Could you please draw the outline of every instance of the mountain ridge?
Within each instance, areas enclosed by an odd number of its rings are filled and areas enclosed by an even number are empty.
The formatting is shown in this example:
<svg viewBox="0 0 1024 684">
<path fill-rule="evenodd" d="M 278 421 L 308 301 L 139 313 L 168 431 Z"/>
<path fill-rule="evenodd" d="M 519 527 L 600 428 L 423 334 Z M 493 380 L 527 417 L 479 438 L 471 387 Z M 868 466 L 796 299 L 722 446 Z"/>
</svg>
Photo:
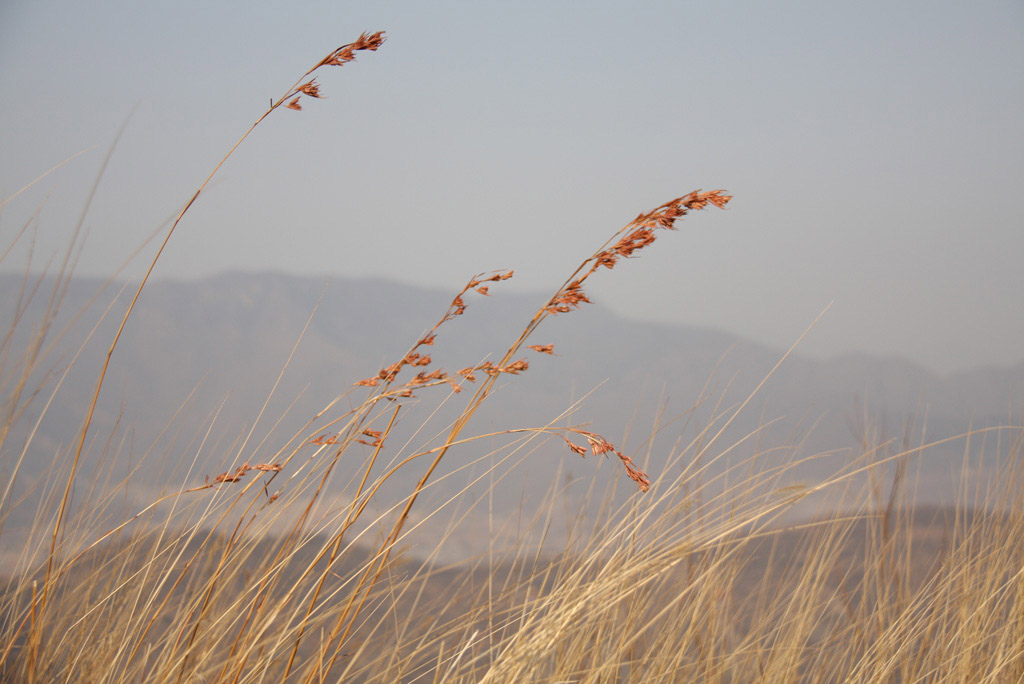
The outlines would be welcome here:
<svg viewBox="0 0 1024 684">
<path fill-rule="evenodd" d="M 793 480 L 817 482 L 858 457 L 868 443 L 895 445 L 950 438 L 970 429 L 1005 424 L 1021 414 L 1015 389 L 1024 387 L 1024 366 L 939 376 L 912 362 L 860 354 L 824 361 L 793 354 L 766 380 L 784 352 L 719 331 L 622 319 L 598 303 L 545 321 L 530 342 L 554 345 L 555 357 L 524 351 L 530 370 L 506 380 L 472 422 L 482 432 L 546 425 L 593 388 L 598 388 L 568 421 L 586 424 L 637 458 L 654 475 L 671 473 L 672 443 L 692 441 L 703 425 L 725 425 L 722 407 L 747 405 L 723 433 L 717 448 L 738 462 L 766 444 L 773 450 L 767 463 L 826 453 L 793 473 Z M 363 379 L 398 359 L 444 314 L 454 294 L 380 279 L 323 279 L 291 275 L 227 273 L 195 281 L 154 280 L 146 288 L 115 352 L 91 433 L 102 436 L 129 425 L 134 445 L 117 458 L 134 463 L 146 450 L 158 455 L 164 483 L 190 448 L 196 453 L 192 480 L 229 470 L 241 460 L 268 461 L 307 420 Z M 443 326 L 431 351 L 433 366 L 451 371 L 501 356 L 545 298 L 494 288 L 492 297 L 467 295 L 467 312 Z M 40 427 L 36 449 L 22 477 L 42 477 L 56 445 L 70 444 L 89 401 L 103 356 L 127 302 L 121 300 L 99 326 Z M 516 491 L 546 491 L 555 467 L 574 473 L 593 473 L 592 461 L 580 462 L 561 445 L 532 458 L 497 497 L 507 511 L 523 503 Z M 922 504 L 946 503 L 957 488 L 964 444 L 955 441 L 921 458 Z M 101 279 L 72 279 L 58 328 L 86 303 L 103 283 Z M 89 330 L 116 289 L 112 287 L 75 323 L 63 348 L 65 354 Z M 0 275 L 0 300 L 13 308 L 21 278 Z M 411 470 L 395 481 L 397 493 L 417 477 Z M 25 321 L 38 320 L 42 296 L 25 313 Z M 210 429 L 209 446 L 183 448 Z M 171 419 L 174 439 L 160 436 Z M 623 474 L 605 470 L 600 477 L 619 478 Z M 237 445 L 251 431 L 245 450 Z"/>
</svg>

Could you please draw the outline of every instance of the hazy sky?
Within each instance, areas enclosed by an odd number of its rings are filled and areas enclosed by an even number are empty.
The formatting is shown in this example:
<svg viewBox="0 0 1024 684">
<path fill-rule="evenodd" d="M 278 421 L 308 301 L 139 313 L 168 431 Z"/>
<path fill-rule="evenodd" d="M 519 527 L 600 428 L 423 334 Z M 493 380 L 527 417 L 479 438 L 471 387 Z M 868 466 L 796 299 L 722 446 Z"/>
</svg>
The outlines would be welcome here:
<svg viewBox="0 0 1024 684">
<path fill-rule="evenodd" d="M 387 30 L 383 49 L 318 76 L 327 99 L 306 102 L 304 112 L 276 111 L 244 145 L 185 219 L 157 270 L 157 277 L 194 277 L 230 270 L 381 276 L 456 291 L 474 272 L 514 267 L 512 287 L 549 292 L 608 236 L 640 212 L 694 189 L 726 188 L 736 197 L 728 210 L 695 214 L 637 259 L 593 282 L 591 298 L 634 316 L 713 327 L 787 347 L 831 300 L 835 304 L 802 348 L 816 356 L 855 351 L 906 356 L 941 371 L 1024 361 L 1024 6 L 1019 0 L 963 2 L 490 2 L 244 2 L 10 0 L 0 3 L 0 201 L 75 152 L 90 150 L 5 206 L 0 215 L 0 250 L 37 210 L 34 268 L 63 248 L 117 129 L 131 116 L 86 221 L 89 233 L 78 271 L 109 275 L 178 209 L 238 137 L 290 83 L 332 49 L 366 31 Z M 2 271 L 24 269 L 24 248 L 0 263 Z M 145 263 L 136 260 L 124 275 L 140 276 Z"/>
</svg>

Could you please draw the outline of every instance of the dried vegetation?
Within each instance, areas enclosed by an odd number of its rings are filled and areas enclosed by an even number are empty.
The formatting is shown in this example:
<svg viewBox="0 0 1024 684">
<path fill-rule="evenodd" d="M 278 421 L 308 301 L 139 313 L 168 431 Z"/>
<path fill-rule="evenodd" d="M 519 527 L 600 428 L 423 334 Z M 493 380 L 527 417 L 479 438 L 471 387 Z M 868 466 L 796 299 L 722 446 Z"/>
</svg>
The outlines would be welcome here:
<svg viewBox="0 0 1024 684">
<path fill-rule="evenodd" d="M 446 323 L 466 312 L 469 299 L 514 276 L 509 270 L 472 277 L 436 323 L 398 360 L 355 385 L 321 412 L 270 462 L 250 463 L 242 450 L 232 466 L 127 512 L 117 507 L 118 494 L 131 485 L 81 473 L 96 405 L 121 335 L 161 252 L 220 164 L 175 219 L 125 313 L 105 359 L 76 442 L 37 483 L 19 474 L 34 433 L 16 446 L 11 429 L 60 388 L 60 375 L 47 375 L 38 389 L 27 384 L 46 363 L 56 312 L 69 279 L 68 261 L 60 270 L 44 320 L 26 322 L 22 303 L 10 327 L 32 326 L 32 345 L 20 351 L 5 337 L 0 357 L 0 447 L 8 480 L 0 500 L 0 525 L 36 505 L 29 540 L 8 573 L 0 599 L 0 678 L 12 682 L 835 682 L 1012 682 L 1024 678 L 1024 523 L 1020 502 L 1021 429 L 980 430 L 972 438 L 995 435 L 1004 460 L 1002 490 L 985 493 L 986 512 L 963 505 L 923 517 L 902 504 L 903 465 L 897 465 L 888 498 L 847 487 L 844 511 L 788 530 L 777 525 L 795 502 L 857 481 L 926 449 L 865 444 L 864 456 L 826 482 L 796 487 L 785 478 L 800 461 L 764 468 L 757 458 L 713 472 L 734 446 L 720 440 L 735 411 L 724 409 L 690 441 L 674 447 L 661 473 L 644 472 L 645 453 L 627 454 L 602 435 L 581 426 L 513 427 L 485 435 L 467 430 L 498 380 L 530 371 L 524 351 L 554 356 L 552 344 L 532 342 L 541 323 L 590 302 L 583 288 L 594 274 L 632 257 L 689 213 L 730 202 L 724 191 L 691 192 L 636 217 L 583 262 L 533 315 L 517 338 L 493 358 L 451 372 L 435 367 L 430 353 Z M 567 446 L 571 455 L 611 457 L 618 473 L 596 472 L 590 500 L 601 504 L 595 517 L 563 515 L 557 487 L 523 526 L 544 532 L 558 515 L 570 529 L 565 549 L 481 547 L 478 559 L 452 567 L 401 557 L 400 546 L 418 533 L 413 511 L 453 449 L 507 466 L 520 453 Z M 416 449 L 389 439 L 408 404 L 432 399 L 464 402 L 440 438 Z M 301 111 L 304 98 L 322 98 L 314 71 L 348 63 L 385 42 L 381 31 L 334 50 L 300 78 L 232 147 L 225 160 L 268 115 L 280 108 Z M 395 502 L 378 501 L 383 486 L 411 468 L 419 474 L 414 486 Z M 24 301 L 40 295 L 40 281 L 27 279 Z M 634 488 L 626 497 L 614 495 L 620 481 Z"/>
</svg>

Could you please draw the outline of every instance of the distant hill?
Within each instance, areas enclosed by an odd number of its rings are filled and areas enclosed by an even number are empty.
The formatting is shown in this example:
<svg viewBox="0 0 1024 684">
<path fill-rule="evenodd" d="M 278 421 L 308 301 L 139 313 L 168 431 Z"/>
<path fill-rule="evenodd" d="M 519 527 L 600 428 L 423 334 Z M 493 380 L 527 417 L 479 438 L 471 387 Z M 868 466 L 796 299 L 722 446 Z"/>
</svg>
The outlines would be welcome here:
<svg viewBox="0 0 1024 684">
<path fill-rule="evenodd" d="M 136 473 L 135 481 L 158 490 L 180 480 L 194 457 L 193 482 L 229 469 L 239 456 L 252 462 L 274 459 L 274 451 L 325 405 L 398 358 L 445 312 L 453 294 L 385 281 L 233 273 L 192 282 L 156 281 L 148 285 L 115 353 L 91 435 L 97 455 L 110 435 L 121 473 L 145 456 L 155 465 Z M 588 423 L 659 476 L 676 441 L 689 442 L 723 408 L 742 404 L 784 353 L 713 330 L 630 321 L 596 304 L 544 322 L 532 343 L 555 345 L 556 357 L 527 352 L 531 370 L 507 381 L 474 421 L 477 432 L 547 424 L 591 390 L 595 390 L 566 424 Z M 897 445 L 948 438 L 973 428 L 1019 422 L 1024 365 L 939 376 L 908 360 L 851 355 L 820 361 L 796 355 L 789 357 L 702 458 L 709 458 L 764 425 L 759 435 L 735 446 L 721 462 L 736 463 L 758 450 L 764 463 L 829 451 L 788 478 L 812 483 L 857 457 L 868 428 Z M 546 296 L 503 292 L 497 284 L 489 298 L 470 294 L 466 314 L 443 327 L 433 348 L 434 366 L 455 370 L 502 354 Z M 107 347 L 129 299 L 119 299 L 84 349 L 47 412 L 18 480 L 25 484 L 43 475 L 58 450 L 74 441 Z M 547 490 L 559 465 L 582 489 L 593 477 L 622 478 L 622 473 L 607 466 L 596 475 L 594 458 L 581 461 L 558 442 L 532 455 L 494 494 L 496 509 L 509 512 Z M 54 331 L 70 326 L 50 357 L 69 359 L 121 286 L 83 278 L 69 284 Z M 913 468 L 919 504 L 947 504 L 956 486 L 964 449 L 963 440 L 929 451 Z M 5 449 L 0 466 L 9 471 L 25 435 L 46 402 L 45 392 L 35 397 Z M 24 348 L 53 286 L 45 280 L 32 300 L 15 335 L 15 348 Z M 10 322 L 23 286 L 20 277 L 0 275 L 0 315 Z M 312 319 L 277 390 L 254 429 L 253 425 L 311 314 Z M 441 499 L 467 481 L 455 476 L 436 488 Z M 651 450 L 644 447 L 660 414 L 664 423 L 681 416 L 658 433 Z M 466 449 L 450 454 L 453 468 L 475 454 Z M 400 491 L 421 473 L 414 468 L 395 487 Z M 408 418 L 404 434 L 412 435 L 423 419 Z M 431 430 L 443 428 L 444 409 Z M 199 446 L 215 414 L 211 436 Z M 450 399 L 457 407 L 465 394 Z"/>
</svg>

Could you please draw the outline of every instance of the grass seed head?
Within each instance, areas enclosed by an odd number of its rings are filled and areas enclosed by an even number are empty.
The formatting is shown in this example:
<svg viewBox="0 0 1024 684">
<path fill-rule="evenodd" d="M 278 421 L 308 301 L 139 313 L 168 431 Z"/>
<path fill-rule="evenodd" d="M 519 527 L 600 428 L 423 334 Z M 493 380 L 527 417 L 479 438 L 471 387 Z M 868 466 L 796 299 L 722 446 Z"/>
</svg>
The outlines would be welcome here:
<svg viewBox="0 0 1024 684">
<path fill-rule="evenodd" d="M 316 98 L 323 98 L 319 91 L 319 86 L 314 79 L 304 84 L 297 89 L 300 92 L 306 95 Z"/>
<path fill-rule="evenodd" d="M 376 51 L 385 41 L 385 31 L 378 31 L 370 35 L 362 33 L 356 41 L 338 48 L 322 61 L 320 65 L 335 66 L 341 66 L 356 59 L 355 53 L 362 50 L 371 51 Z"/>
<path fill-rule="evenodd" d="M 553 344 L 548 344 L 544 345 L 528 345 L 527 347 L 539 353 L 554 355 Z"/>
</svg>

